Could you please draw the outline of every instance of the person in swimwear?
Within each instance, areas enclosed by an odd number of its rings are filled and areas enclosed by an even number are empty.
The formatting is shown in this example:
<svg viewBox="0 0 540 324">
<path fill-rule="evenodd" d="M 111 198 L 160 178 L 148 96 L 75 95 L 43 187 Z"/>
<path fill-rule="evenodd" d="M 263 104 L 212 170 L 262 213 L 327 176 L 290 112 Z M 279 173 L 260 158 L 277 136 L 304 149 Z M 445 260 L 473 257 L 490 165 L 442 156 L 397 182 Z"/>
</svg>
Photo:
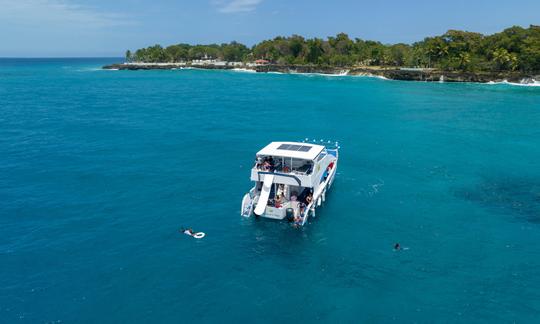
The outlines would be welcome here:
<svg viewBox="0 0 540 324">
<path fill-rule="evenodd" d="M 396 243 L 394 246 L 394 250 L 396 250 L 396 251 L 401 249 L 401 247 L 399 243 Z"/>
<path fill-rule="evenodd" d="M 307 205 L 308 205 L 312 202 L 313 198 L 313 194 L 311 193 L 309 193 L 305 199 Z"/>
<path fill-rule="evenodd" d="M 279 194 L 278 194 L 275 199 L 275 205 L 273 205 L 277 208 L 281 208 L 283 201 L 282 196 Z"/>
</svg>

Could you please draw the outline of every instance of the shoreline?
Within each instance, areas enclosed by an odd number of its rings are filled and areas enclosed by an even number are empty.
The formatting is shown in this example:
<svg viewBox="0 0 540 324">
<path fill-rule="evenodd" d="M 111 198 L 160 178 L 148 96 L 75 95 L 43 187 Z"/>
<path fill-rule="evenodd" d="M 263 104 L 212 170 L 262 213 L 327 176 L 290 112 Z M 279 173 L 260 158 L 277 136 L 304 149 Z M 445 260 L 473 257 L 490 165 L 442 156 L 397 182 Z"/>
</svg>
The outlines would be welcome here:
<svg viewBox="0 0 540 324">
<path fill-rule="evenodd" d="M 103 66 L 102 69 L 109 70 L 169 70 L 182 69 L 233 70 L 249 72 L 268 73 L 299 74 L 315 74 L 333 76 L 366 76 L 377 77 L 391 80 L 410 81 L 439 82 L 454 82 L 485 83 L 489 84 L 504 83 L 523 85 L 540 86 L 540 72 L 528 74 L 517 72 L 468 72 L 442 71 L 434 69 L 393 68 L 375 67 L 325 67 L 305 65 L 283 65 L 273 64 L 259 65 L 249 64 L 245 65 L 231 64 L 198 64 L 176 63 L 119 63 Z"/>
</svg>

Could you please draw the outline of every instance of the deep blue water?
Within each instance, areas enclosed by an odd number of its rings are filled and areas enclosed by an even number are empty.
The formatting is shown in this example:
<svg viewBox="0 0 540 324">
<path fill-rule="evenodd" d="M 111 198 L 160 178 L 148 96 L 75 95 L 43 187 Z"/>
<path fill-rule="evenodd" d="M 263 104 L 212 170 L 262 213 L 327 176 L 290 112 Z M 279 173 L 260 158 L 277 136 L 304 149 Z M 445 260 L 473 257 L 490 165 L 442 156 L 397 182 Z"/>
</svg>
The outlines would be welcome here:
<svg viewBox="0 0 540 324">
<path fill-rule="evenodd" d="M 85 323 L 188 322 L 219 323 L 384 322 L 407 323 L 501 322 L 534 323 L 540 318 L 540 88 L 497 85 L 420 83 L 391 81 L 360 77 L 332 77 L 191 70 L 163 71 L 103 71 L 98 68 L 117 59 L 0 60 L 0 323 L 80 322 Z M 306 137 L 339 140 L 342 146 L 337 178 L 325 204 L 305 228 L 295 229 L 284 223 L 239 217 L 241 197 L 250 188 L 249 171 L 255 152 L 272 140 L 300 140 Z M 208 233 L 204 240 L 195 240 L 177 232 L 182 225 Z M 409 250 L 392 251 L 396 241 Z"/>
</svg>

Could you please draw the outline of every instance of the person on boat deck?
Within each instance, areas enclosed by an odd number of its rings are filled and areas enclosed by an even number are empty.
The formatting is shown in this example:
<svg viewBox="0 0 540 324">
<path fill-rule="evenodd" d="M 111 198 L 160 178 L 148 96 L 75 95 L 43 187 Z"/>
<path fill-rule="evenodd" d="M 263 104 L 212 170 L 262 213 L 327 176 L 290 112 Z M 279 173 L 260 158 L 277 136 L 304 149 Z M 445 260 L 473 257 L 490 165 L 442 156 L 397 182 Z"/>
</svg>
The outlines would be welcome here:
<svg viewBox="0 0 540 324">
<path fill-rule="evenodd" d="M 269 169 L 269 171 L 273 172 L 275 169 L 275 163 L 273 157 L 269 156 L 271 157 L 268 157 Z"/>
<path fill-rule="evenodd" d="M 263 162 L 264 162 L 262 158 L 260 157 L 259 156 L 256 160 L 256 167 L 258 170 L 262 170 L 263 168 Z"/>
<path fill-rule="evenodd" d="M 313 198 L 311 191 L 306 197 L 305 200 L 306 200 L 306 204 L 308 204 L 308 205 L 312 202 Z"/>
<path fill-rule="evenodd" d="M 295 215 L 294 220 L 294 226 L 297 227 L 302 225 L 303 221 L 303 216 L 305 208 L 305 204 L 303 203 L 299 203 L 299 212 Z"/>
<path fill-rule="evenodd" d="M 278 187 L 277 191 L 277 195 L 282 196 L 284 195 L 284 184 L 279 184 Z"/>
<path fill-rule="evenodd" d="M 263 162 L 262 167 L 264 171 L 272 171 L 274 167 L 274 162 L 272 157 L 265 157 Z"/>
<path fill-rule="evenodd" d="M 303 220 L 302 216 L 298 215 L 297 214 L 294 218 L 294 226 L 297 227 L 301 225 L 302 225 Z"/>
<path fill-rule="evenodd" d="M 324 180 L 322 181 L 326 181 L 329 175 L 331 170 L 331 166 L 329 165 L 326 169 L 326 170 L 323 177 Z"/>
<path fill-rule="evenodd" d="M 282 195 L 280 194 L 278 194 L 275 199 L 275 206 L 276 208 L 280 208 L 283 202 Z"/>
<path fill-rule="evenodd" d="M 306 205 L 303 203 L 299 203 L 299 214 L 298 212 L 299 217 L 303 217 L 302 216 L 304 213 Z"/>
</svg>

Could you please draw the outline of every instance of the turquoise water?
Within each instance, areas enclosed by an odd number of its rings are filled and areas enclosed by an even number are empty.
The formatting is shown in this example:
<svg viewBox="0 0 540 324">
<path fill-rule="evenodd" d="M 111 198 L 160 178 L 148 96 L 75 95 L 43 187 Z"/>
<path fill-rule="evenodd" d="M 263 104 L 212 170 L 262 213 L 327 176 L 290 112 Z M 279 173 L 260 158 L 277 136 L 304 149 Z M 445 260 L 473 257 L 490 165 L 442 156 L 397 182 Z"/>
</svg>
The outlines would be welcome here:
<svg viewBox="0 0 540 324">
<path fill-rule="evenodd" d="M 0 322 L 166 323 L 309 322 L 357 323 L 362 322 L 431 323 L 435 322 L 534 323 L 540 315 L 540 88 L 500 85 L 411 83 L 360 77 L 332 77 L 191 70 L 163 71 L 101 71 L 100 66 L 118 59 L 61 59 L 53 60 L 0 60 Z M 295 229 L 285 223 L 239 217 L 241 198 L 250 187 L 249 171 L 255 152 L 272 140 L 300 140 L 306 137 L 339 140 L 342 146 L 337 178 L 325 204 L 305 228 Z M 177 232 L 182 225 L 208 233 L 204 240 L 195 240 Z M 393 252 L 396 241 L 409 249 Z"/>
</svg>

